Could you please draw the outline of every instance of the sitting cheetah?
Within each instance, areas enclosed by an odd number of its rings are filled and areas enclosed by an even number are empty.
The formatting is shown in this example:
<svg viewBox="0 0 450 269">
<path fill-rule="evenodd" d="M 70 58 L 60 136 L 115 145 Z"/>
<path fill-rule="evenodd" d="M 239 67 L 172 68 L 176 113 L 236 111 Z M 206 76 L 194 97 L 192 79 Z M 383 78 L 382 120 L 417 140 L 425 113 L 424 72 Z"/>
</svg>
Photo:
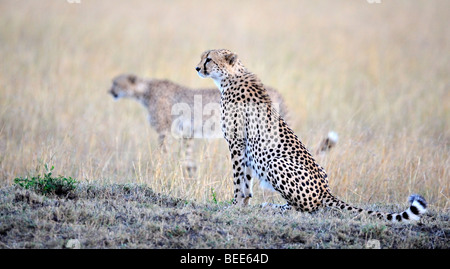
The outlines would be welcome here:
<svg viewBox="0 0 450 269">
<path fill-rule="evenodd" d="M 273 107 L 271 99 L 261 81 L 242 64 L 237 55 L 226 49 L 205 51 L 201 56 L 201 60 L 195 69 L 201 78 L 212 78 L 219 89 L 221 94 L 221 121 L 223 134 L 228 143 L 231 156 L 234 182 L 234 195 L 233 204 L 246 205 L 252 196 L 252 176 L 260 179 L 263 187 L 268 187 L 278 191 L 288 203 L 284 205 L 271 205 L 283 211 L 291 209 L 308 212 L 314 211 L 321 207 L 331 207 L 358 213 L 364 210 L 349 205 L 332 195 L 328 185 L 327 175 L 324 169 L 316 163 L 312 156 L 284 120 Z M 418 195 L 411 195 L 409 199 L 410 207 L 402 213 L 389 213 L 370 211 L 365 212 L 378 218 L 396 222 L 406 222 L 410 220 L 419 220 L 421 214 L 426 212 L 426 202 L 424 198 Z"/>
<path fill-rule="evenodd" d="M 167 80 L 151 79 L 144 79 L 132 74 L 123 74 L 114 78 L 109 92 L 116 99 L 124 97 L 133 98 L 138 101 L 146 107 L 148 111 L 148 118 L 151 126 L 155 129 L 158 134 L 159 143 L 163 151 L 167 150 L 165 141 L 169 134 L 182 139 L 186 148 L 186 160 L 184 165 L 191 177 L 196 168 L 193 158 L 193 138 L 223 138 L 220 128 L 220 94 L 215 88 L 209 89 L 190 89 Z M 275 105 L 279 107 L 281 114 L 286 117 L 288 112 L 284 100 L 279 92 L 272 88 L 267 88 L 268 93 L 274 101 Z M 177 108 L 187 108 L 188 115 L 179 115 Z M 199 116 L 201 122 L 196 122 L 195 116 Z M 200 113 L 195 114 L 198 109 L 200 109 Z"/>
</svg>

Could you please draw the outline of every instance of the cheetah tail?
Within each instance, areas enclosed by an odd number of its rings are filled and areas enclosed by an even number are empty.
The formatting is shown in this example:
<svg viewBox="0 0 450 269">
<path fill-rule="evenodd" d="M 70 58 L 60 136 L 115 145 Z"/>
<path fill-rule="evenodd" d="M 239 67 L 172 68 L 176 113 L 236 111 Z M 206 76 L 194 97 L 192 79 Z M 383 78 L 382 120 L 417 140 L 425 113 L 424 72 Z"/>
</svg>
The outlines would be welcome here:
<svg viewBox="0 0 450 269">
<path fill-rule="evenodd" d="M 394 222 L 403 222 L 418 221 L 423 214 L 427 211 L 427 203 L 425 199 L 421 196 L 416 194 L 411 195 L 408 200 L 410 204 L 409 208 L 402 212 L 398 213 L 389 213 L 374 211 L 366 211 L 362 209 L 353 207 L 329 194 L 329 196 L 324 199 L 324 204 L 328 207 L 337 208 L 342 210 L 346 210 L 358 213 L 365 211 L 368 215 L 377 217 L 380 219 L 389 221 Z"/>
<path fill-rule="evenodd" d="M 316 154 L 319 154 L 327 151 L 334 147 L 337 143 L 339 138 L 337 133 L 333 131 L 330 131 L 327 136 L 327 137 L 323 139 L 316 152 Z"/>
</svg>

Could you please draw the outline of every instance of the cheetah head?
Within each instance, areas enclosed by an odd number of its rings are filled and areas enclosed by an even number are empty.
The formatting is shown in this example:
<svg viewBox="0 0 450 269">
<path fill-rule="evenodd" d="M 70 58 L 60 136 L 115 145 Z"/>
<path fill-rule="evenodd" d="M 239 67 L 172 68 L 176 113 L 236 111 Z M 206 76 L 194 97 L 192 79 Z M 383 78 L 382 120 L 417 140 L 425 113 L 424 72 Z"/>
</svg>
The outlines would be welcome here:
<svg viewBox="0 0 450 269">
<path fill-rule="evenodd" d="M 201 60 L 195 69 L 198 73 L 201 78 L 212 78 L 216 82 L 220 81 L 228 75 L 232 75 L 239 71 L 243 67 L 238 58 L 236 54 L 226 49 L 220 49 L 216 50 L 210 50 L 203 52 L 201 56 Z"/>
<path fill-rule="evenodd" d="M 115 99 L 118 99 L 124 97 L 130 97 L 134 96 L 139 87 L 138 86 L 140 79 L 136 75 L 130 74 L 123 74 L 114 78 L 110 89 L 109 92 Z"/>
</svg>

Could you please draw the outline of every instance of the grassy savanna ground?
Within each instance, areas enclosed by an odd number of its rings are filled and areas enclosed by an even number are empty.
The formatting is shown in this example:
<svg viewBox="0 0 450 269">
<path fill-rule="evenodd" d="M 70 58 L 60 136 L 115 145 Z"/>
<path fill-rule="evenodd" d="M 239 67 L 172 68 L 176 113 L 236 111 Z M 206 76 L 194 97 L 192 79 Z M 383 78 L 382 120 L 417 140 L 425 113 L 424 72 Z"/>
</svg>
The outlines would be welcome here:
<svg viewBox="0 0 450 269">
<path fill-rule="evenodd" d="M 320 210 L 314 213 L 289 212 L 281 214 L 254 205 L 244 208 L 230 207 L 221 203 L 199 203 L 156 193 L 146 186 L 131 184 L 110 184 L 106 185 L 82 184 L 72 193 L 70 199 L 62 199 L 55 196 L 47 197 L 33 192 L 29 192 L 11 187 L 0 189 L 0 209 L 2 221 L 0 225 L 0 248 L 267 248 L 284 249 L 309 248 L 448 248 L 450 232 L 448 225 L 449 215 L 433 208 L 421 224 L 394 225 L 361 216 L 355 217 L 345 213 Z M 370 206 L 374 209 L 401 211 L 403 206 L 382 204 Z"/>
<path fill-rule="evenodd" d="M 70 4 L 65 1 L 0 1 L 0 125 L 1 247 L 62 247 L 68 238 L 79 238 L 84 247 L 361 247 L 370 238 L 380 239 L 382 248 L 448 248 L 449 225 L 450 109 L 449 72 L 450 31 L 448 25 L 450 6 L 449 1 L 383 1 L 377 5 L 364 1 L 195 1 L 83 1 L 79 4 Z M 428 200 L 430 212 L 424 219 L 424 226 L 393 226 L 372 220 L 347 218 L 323 211 L 311 215 L 292 212 L 285 215 L 264 214 L 255 206 L 248 209 L 221 208 L 232 196 L 231 168 L 224 140 L 199 141 L 197 148 L 198 177 L 184 178 L 181 166 L 182 154 L 163 155 L 158 151 L 156 133 L 149 127 L 145 110 L 136 102 L 129 100 L 114 102 L 107 92 L 112 78 L 118 74 L 131 72 L 145 77 L 166 78 L 191 87 L 214 87 L 213 81 L 200 79 L 194 70 L 202 51 L 212 48 L 227 48 L 237 52 L 246 66 L 260 77 L 264 83 L 277 88 L 283 95 L 291 112 L 291 126 L 307 146 L 314 149 L 328 130 L 335 130 L 341 138 L 337 147 L 324 156 L 317 156 L 319 162 L 328 172 L 332 191 L 345 201 L 365 208 L 394 211 L 406 208 L 406 199 L 412 193 L 419 193 Z M 75 199 L 61 199 L 30 193 L 32 200 L 12 185 L 14 178 L 44 173 L 44 164 L 55 166 L 54 174 L 70 176 L 81 182 Z M 255 184 L 254 205 L 264 202 L 282 202 L 278 195 L 264 192 Z M 133 191 L 129 194 L 116 184 L 130 184 Z M 183 230 L 166 234 L 167 230 L 176 230 L 176 225 Z"/>
</svg>

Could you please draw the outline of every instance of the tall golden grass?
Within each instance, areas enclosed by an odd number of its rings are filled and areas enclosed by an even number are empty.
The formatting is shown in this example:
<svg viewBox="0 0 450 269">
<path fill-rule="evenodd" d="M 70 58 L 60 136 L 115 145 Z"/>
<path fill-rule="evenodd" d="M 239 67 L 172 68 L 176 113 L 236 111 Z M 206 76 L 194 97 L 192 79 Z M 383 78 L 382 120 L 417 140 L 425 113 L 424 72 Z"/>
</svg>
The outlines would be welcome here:
<svg viewBox="0 0 450 269">
<path fill-rule="evenodd" d="M 354 203 L 403 203 L 408 195 L 416 192 L 425 196 L 431 206 L 444 210 L 449 210 L 450 128 L 449 51 L 450 31 L 448 24 L 450 5 L 449 1 L 383 1 L 372 4 L 367 1 L 201 1 L 197 0 L 185 1 L 84 1 L 76 5 L 65 1 L 0 1 L 0 174 L 0 185 L 10 185 L 15 177 L 42 172 L 45 163 L 55 166 L 55 173 L 74 177 L 82 181 L 109 182 L 134 182 L 146 184 L 158 192 L 203 201 L 212 200 L 212 191 L 219 200 L 231 200 L 232 189 L 228 151 L 223 140 L 199 141 L 196 158 L 199 165 L 198 178 L 186 179 L 181 168 L 182 154 L 160 155 L 155 134 L 146 121 L 146 111 L 136 102 L 129 100 L 114 102 L 107 92 L 111 79 L 121 73 L 134 73 L 144 77 L 165 78 L 190 87 L 214 87 L 212 81 L 200 79 L 194 70 L 202 51 L 213 48 L 227 48 L 236 52 L 247 67 L 258 75 L 264 83 L 278 89 L 286 99 L 291 113 L 291 126 L 309 148 L 314 149 L 329 130 L 335 130 L 341 136 L 338 146 L 326 155 L 317 157 L 320 164 L 328 171 L 332 191 L 344 200 Z M 255 186 L 255 202 L 280 199 L 277 195 L 261 191 Z"/>
</svg>

